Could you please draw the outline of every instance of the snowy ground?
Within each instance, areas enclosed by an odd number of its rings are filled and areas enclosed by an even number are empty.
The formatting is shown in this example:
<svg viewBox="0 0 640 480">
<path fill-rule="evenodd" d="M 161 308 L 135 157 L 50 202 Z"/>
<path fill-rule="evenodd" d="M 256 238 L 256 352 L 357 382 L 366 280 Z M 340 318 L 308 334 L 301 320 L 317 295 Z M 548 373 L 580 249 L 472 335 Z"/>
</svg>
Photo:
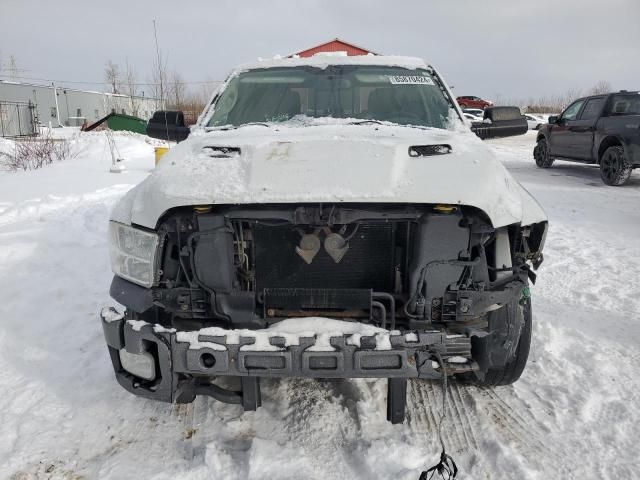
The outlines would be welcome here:
<svg viewBox="0 0 640 480">
<path fill-rule="evenodd" d="M 177 407 L 136 398 L 120 388 L 114 379 L 96 312 L 109 303 L 108 288 L 111 278 L 106 245 L 107 217 L 113 202 L 153 168 L 153 144 L 140 135 L 117 135 L 116 140 L 129 169 L 121 174 L 108 173 L 110 158 L 103 133 L 82 134 L 80 157 L 33 172 L 0 173 L 0 392 L 0 478 L 37 478 L 278 479 L 417 479 L 421 470 L 435 462 L 439 451 L 434 434 L 441 401 L 439 385 L 415 381 L 409 387 L 409 418 L 405 425 L 392 426 L 385 421 L 385 382 L 373 380 L 339 381 L 286 380 L 263 381 L 263 407 L 256 412 L 241 414 L 240 408 L 200 397 L 193 405 Z M 637 441 L 640 424 L 640 227 L 640 172 L 634 173 L 627 187 L 604 187 L 596 168 L 559 162 L 550 170 L 537 170 L 531 157 L 535 132 L 524 136 L 490 142 L 508 168 L 541 202 L 550 216 L 551 228 L 538 284 L 534 288 L 534 339 L 529 365 L 517 385 L 488 391 L 453 383 L 447 409 L 449 420 L 444 437 L 465 479 L 640 478 Z"/>
</svg>

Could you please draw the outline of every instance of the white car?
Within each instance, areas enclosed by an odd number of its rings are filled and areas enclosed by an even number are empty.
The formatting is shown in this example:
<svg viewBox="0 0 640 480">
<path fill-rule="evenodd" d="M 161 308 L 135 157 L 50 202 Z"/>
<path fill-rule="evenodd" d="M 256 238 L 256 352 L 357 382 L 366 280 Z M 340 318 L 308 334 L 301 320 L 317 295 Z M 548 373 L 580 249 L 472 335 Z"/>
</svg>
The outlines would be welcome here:
<svg viewBox="0 0 640 480">
<path fill-rule="evenodd" d="M 528 128 L 531 130 L 539 130 L 541 126 L 547 123 L 544 118 L 531 114 L 524 114 L 525 118 L 527 122 Z"/>
<path fill-rule="evenodd" d="M 113 210 L 110 226 L 110 252 L 114 277 L 110 293 L 127 310 L 104 309 L 100 316 L 118 383 L 134 394 L 161 401 L 190 402 L 198 395 L 206 395 L 253 410 L 260 405 L 260 377 L 388 377 L 388 420 L 403 422 L 407 378 L 441 379 L 447 374 L 484 385 L 506 385 L 518 379 L 527 361 L 532 328 L 529 283 L 541 261 L 548 220 L 541 207 L 462 120 L 462 114 L 444 80 L 434 68 L 417 58 L 373 56 L 274 59 L 245 65 L 232 72 L 189 133 L 177 112 L 157 112 L 147 131 L 161 138 L 186 139 L 168 152 L 151 175 L 122 198 Z M 234 390 L 216 383 L 217 377 L 236 377 L 239 387 Z M 483 128 L 483 136 L 490 136 L 496 122 Z"/>
<path fill-rule="evenodd" d="M 481 122 L 484 117 L 484 110 L 482 109 L 465 108 L 464 110 L 463 108 L 463 113 L 471 115 L 480 119 Z"/>
</svg>

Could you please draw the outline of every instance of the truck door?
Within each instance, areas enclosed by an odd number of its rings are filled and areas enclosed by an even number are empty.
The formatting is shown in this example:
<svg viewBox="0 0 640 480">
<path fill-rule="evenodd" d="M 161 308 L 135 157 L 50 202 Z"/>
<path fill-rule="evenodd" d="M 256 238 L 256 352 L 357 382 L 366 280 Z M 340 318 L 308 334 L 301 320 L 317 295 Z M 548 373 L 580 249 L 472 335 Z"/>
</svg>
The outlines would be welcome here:
<svg viewBox="0 0 640 480">
<path fill-rule="evenodd" d="M 570 134 L 569 139 L 570 142 L 568 155 L 573 158 L 587 161 L 591 161 L 596 124 L 602 112 L 606 97 L 602 96 L 587 99 L 585 104 L 577 119 L 571 122 L 569 129 Z"/>
<path fill-rule="evenodd" d="M 572 138 L 573 134 L 570 129 L 576 120 L 581 109 L 586 99 L 581 99 L 576 101 L 566 108 L 557 121 L 550 129 L 551 133 L 550 138 L 550 148 L 552 156 L 567 157 L 572 158 L 572 150 L 571 146 L 573 142 Z"/>
</svg>

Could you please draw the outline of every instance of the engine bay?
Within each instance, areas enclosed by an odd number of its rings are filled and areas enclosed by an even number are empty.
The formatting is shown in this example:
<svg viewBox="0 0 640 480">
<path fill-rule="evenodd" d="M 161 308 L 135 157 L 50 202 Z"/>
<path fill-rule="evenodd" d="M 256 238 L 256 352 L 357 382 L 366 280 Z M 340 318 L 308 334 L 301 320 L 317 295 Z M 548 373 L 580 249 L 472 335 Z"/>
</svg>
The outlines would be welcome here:
<svg viewBox="0 0 640 480">
<path fill-rule="evenodd" d="M 172 210 L 163 217 L 158 230 L 160 238 L 157 275 L 152 291 L 154 309 L 139 314 L 153 315 L 152 321 L 166 326 L 189 330 L 210 326 L 257 329 L 264 328 L 286 318 L 326 317 L 357 321 L 387 328 L 405 330 L 445 325 L 450 332 L 482 324 L 488 312 L 521 295 L 528 279 L 536 280 L 529 264 L 541 262 L 540 247 L 544 240 L 544 225 L 523 228 L 518 225 L 494 229 L 483 212 L 469 207 L 450 205 L 337 204 L 296 205 L 280 205 L 208 206 Z"/>
</svg>

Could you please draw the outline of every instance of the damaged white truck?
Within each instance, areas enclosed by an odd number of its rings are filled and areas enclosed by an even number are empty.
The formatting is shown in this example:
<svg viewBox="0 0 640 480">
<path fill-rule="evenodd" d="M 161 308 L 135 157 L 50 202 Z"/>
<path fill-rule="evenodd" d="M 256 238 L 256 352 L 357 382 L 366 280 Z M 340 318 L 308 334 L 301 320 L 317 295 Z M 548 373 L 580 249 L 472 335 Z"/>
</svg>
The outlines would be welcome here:
<svg viewBox="0 0 640 480">
<path fill-rule="evenodd" d="M 438 71 L 417 58 L 378 56 L 317 56 L 264 61 L 241 67 L 220 87 L 194 127 L 184 127 L 180 112 L 157 112 L 147 131 L 153 136 L 183 141 L 169 151 L 152 174 L 122 198 L 113 211 L 110 226 L 110 252 L 114 277 L 109 294 L 125 309 L 103 308 L 102 325 L 118 383 L 134 394 L 161 401 L 186 403 L 203 394 L 253 410 L 261 405 L 260 379 L 269 377 L 388 378 L 388 419 L 395 424 L 404 420 L 407 378 L 435 380 L 447 375 L 488 386 L 511 384 L 519 378 L 527 362 L 532 326 L 529 286 L 541 261 L 548 220 L 538 203 L 517 183 L 470 128 Z M 483 138 L 514 133 L 508 118 L 497 109 L 485 114 L 494 121 L 478 126 Z"/>
</svg>

